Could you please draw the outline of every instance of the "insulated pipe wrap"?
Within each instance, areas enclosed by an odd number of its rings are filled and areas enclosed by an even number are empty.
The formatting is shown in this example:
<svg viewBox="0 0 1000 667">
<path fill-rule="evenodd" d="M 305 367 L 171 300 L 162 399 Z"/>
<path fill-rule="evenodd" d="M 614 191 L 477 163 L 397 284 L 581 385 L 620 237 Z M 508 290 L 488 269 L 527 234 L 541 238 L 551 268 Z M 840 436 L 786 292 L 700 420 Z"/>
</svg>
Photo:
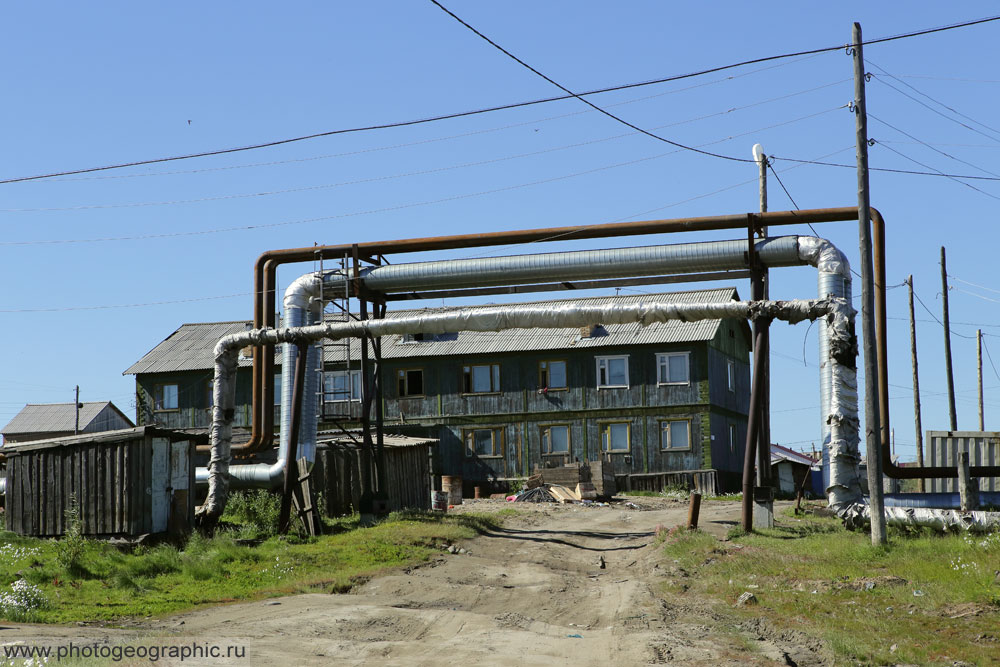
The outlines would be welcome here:
<svg viewBox="0 0 1000 667">
<path fill-rule="evenodd" d="M 741 270 L 746 268 L 747 241 L 718 241 L 712 242 L 606 249 L 411 263 L 373 267 L 362 272 L 362 281 L 369 290 L 385 293 L 395 293 L 435 289 L 511 285 L 555 280 L 562 281 L 605 279 L 622 277 L 676 274 L 724 270 Z M 798 253 L 798 236 L 768 238 L 755 244 L 762 262 L 771 267 L 798 265 L 805 263 Z M 324 282 L 339 293 L 344 290 L 345 277 L 339 270 L 324 275 Z"/>
</svg>

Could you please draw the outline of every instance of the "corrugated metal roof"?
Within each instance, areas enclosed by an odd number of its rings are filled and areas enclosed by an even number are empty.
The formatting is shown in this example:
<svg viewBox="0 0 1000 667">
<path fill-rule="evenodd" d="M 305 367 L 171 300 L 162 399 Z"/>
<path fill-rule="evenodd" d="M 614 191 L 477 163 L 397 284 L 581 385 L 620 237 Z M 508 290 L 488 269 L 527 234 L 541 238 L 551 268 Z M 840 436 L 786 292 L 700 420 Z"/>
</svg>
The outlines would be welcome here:
<svg viewBox="0 0 1000 667">
<path fill-rule="evenodd" d="M 233 322 L 201 323 L 184 324 L 177 330 L 122 373 L 125 374 L 151 373 L 209 369 L 214 367 L 213 347 L 223 336 L 248 330 L 253 324 L 248 321 L 237 321 Z M 252 363 L 250 359 L 240 357 L 239 366 L 248 366 Z"/>
<path fill-rule="evenodd" d="M 65 432 L 74 430 L 76 417 L 73 403 L 60 403 L 56 404 L 27 404 L 0 432 L 4 435 L 11 435 L 28 433 Z M 82 432 L 108 405 L 120 413 L 122 412 L 108 400 L 103 402 L 85 402 L 80 409 L 79 427 Z"/>
<path fill-rule="evenodd" d="M 638 323 L 606 325 L 599 336 L 581 338 L 579 328 L 541 329 L 515 329 L 497 332 L 462 332 L 433 341 L 405 342 L 402 335 L 389 335 L 382 338 L 382 359 L 401 359 L 417 357 L 493 354 L 508 352 L 612 347 L 628 345 L 665 344 L 712 340 L 718 329 L 720 320 L 705 320 L 696 322 L 673 321 L 642 326 Z M 211 369 L 214 365 L 212 350 L 222 336 L 250 328 L 250 322 L 228 322 L 224 323 L 186 324 L 128 369 L 125 374 Z M 734 287 L 705 290 L 537 301 L 517 305 L 558 305 L 568 303 L 598 304 L 661 301 L 684 303 L 707 303 L 726 302 L 739 298 Z M 387 312 L 387 320 L 416 314 L 491 307 L 495 304 L 469 306 L 396 310 Z M 330 363 L 343 360 L 344 348 L 331 344 L 325 348 L 325 360 Z M 360 359 L 360 341 L 353 338 L 350 342 L 350 357 L 354 360 Z M 250 359 L 241 359 L 240 366 L 250 366 Z M 276 355 L 276 362 L 280 364 L 280 356 Z"/>
</svg>

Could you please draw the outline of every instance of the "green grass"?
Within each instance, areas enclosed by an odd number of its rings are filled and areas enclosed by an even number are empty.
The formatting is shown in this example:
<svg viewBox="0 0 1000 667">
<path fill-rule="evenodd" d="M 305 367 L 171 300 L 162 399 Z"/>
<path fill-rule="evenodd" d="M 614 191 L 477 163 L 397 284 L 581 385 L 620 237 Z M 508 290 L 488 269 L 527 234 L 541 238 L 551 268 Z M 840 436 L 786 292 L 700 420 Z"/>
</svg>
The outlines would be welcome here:
<svg viewBox="0 0 1000 667">
<path fill-rule="evenodd" d="M 9 592 L 13 583 L 22 578 L 41 589 L 49 604 L 28 614 L 0 614 L 1 618 L 52 623 L 104 620 L 170 613 L 202 605 L 257 599 L 301 592 L 347 591 L 355 584 L 388 569 L 424 562 L 437 552 L 435 545 L 470 538 L 503 519 L 476 515 L 439 515 L 420 513 L 398 513 L 370 528 L 359 529 L 357 517 L 338 520 L 339 533 L 311 539 L 270 537 L 256 546 L 244 546 L 225 533 L 209 539 L 194 534 L 182 549 L 166 544 L 123 552 L 106 543 L 83 539 L 74 563 L 69 566 L 58 558 L 59 541 L 22 538 L 7 532 L 0 533 L 0 593 Z"/>
<path fill-rule="evenodd" d="M 826 640 L 840 662 L 847 664 L 948 663 L 958 659 L 980 664 L 984 655 L 996 655 L 1000 648 L 1000 587 L 993 572 L 1000 568 L 1000 534 L 991 537 L 892 532 L 888 548 L 873 548 L 867 534 L 847 532 L 835 518 L 780 516 L 774 530 L 734 537 L 726 544 L 700 532 L 680 532 L 664 541 L 664 554 L 677 570 L 665 586 L 669 595 L 703 595 L 730 606 L 742 592 L 751 591 L 759 600 L 759 606 L 739 608 L 733 613 L 750 616 L 763 615 L 778 627 L 803 631 Z"/>
</svg>

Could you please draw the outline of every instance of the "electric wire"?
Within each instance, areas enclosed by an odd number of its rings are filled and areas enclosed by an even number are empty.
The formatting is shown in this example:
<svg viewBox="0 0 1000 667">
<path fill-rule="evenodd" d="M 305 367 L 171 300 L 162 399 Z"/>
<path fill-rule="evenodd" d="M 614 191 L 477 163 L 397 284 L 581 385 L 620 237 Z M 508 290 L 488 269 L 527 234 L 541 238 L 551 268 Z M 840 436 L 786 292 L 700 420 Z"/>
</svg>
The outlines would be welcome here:
<svg viewBox="0 0 1000 667">
<path fill-rule="evenodd" d="M 518 57 L 488 37 L 448 9 L 437 0 L 428 0 L 433 4 L 480 38 L 525 68 L 569 95 L 611 119 L 649 137 L 675 147 L 708 156 L 731 161 L 745 163 L 752 162 L 752 160 L 704 150 L 668 139 L 636 125 L 595 104 L 579 94 L 572 91 Z"/>
<path fill-rule="evenodd" d="M 4 179 L 0 180 L 0 185 L 88 173 L 242 152 L 301 142 L 323 137 L 409 126 L 440 121 L 573 98 L 578 95 L 565 95 L 545 99 L 514 103 L 475 110 L 445 114 L 418 119 L 327 131 L 236 147 L 163 157 L 78 169 Z M 846 47 L 840 45 L 756 58 L 679 75 L 675 75 L 652 80 L 615 86 L 579 93 L 580 97 L 659 84 L 786 58 L 797 57 L 836 51 Z M 1000 16 L 991 16 L 978 19 L 888 36 L 871 40 L 862 41 L 863 45 L 883 43 L 978 25 L 999 20 Z"/>
<path fill-rule="evenodd" d="M 930 143 L 922 141 L 917 137 L 868 112 L 868 117 L 909 138 L 941 155 L 976 169 L 992 176 L 1000 178 L 1000 174 L 993 172 L 968 161 L 963 160 L 937 148 Z"/>
<path fill-rule="evenodd" d="M 965 284 L 974 287 L 996 293 L 1000 294 L 1000 289 L 991 288 L 968 281 L 962 279 L 952 275 L 948 274 L 948 278 Z"/>
<path fill-rule="evenodd" d="M 172 232 L 127 236 L 103 237 L 84 239 L 63 239 L 16 241 L 0 241 L 0 246 L 16 246 L 66 244 L 145 240 L 183 237 L 280 227 L 390 212 L 411 208 L 433 205 L 550 183 L 657 159 L 680 152 L 680 148 L 663 153 L 573 173 L 482 191 L 451 196 L 439 199 L 416 202 L 381 208 L 333 215 L 271 223 L 181 232 Z M 836 108 L 749 131 L 736 135 L 732 135 L 704 144 L 709 145 L 720 143 L 751 134 L 813 117 L 836 110 Z"/>
<path fill-rule="evenodd" d="M 882 78 L 875 76 L 875 80 L 936 114 L 973 132 L 987 138 L 1000 143 L 1000 140 L 984 132 L 946 114 L 893 85 Z"/>
<path fill-rule="evenodd" d="M 887 145 L 883 145 L 886 149 L 906 159 L 927 169 L 931 169 L 953 181 L 954 181 L 991 198 L 1000 200 L 1000 197 L 979 188 L 960 179 L 965 177 L 960 177 L 948 175 L 938 170 L 933 167 L 906 155 L 900 151 Z M 992 179 L 993 180 L 1000 180 L 1000 178 Z"/>
<path fill-rule="evenodd" d="M 985 340 L 982 341 L 983 348 L 986 352 L 992 368 L 993 368 L 994 372 L 998 379 L 1000 379 L 1000 372 L 998 372 L 996 365 L 995 365 L 988 347 Z"/>
<path fill-rule="evenodd" d="M 82 306 L 20 309 L 0 309 L 0 313 L 32 313 L 53 312 L 86 311 L 154 306 L 176 304 L 225 299 L 250 296 L 250 292 L 225 295 L 191 298 L 185 299 L 164 301 L 140 303 Z"/>
<path fill-rule="evenodd" d="M 622 139 L 638 133 L 630 132 L 531 152 L 410 172 L 359 179 L 329 184 L 323 184 L 276 190 L 213 196 L 191 199 L 80 205 L 64 207 L 42 207 L 0 208 L 0 212 L 11 213 L 55 212 L 180 205 L 262 197 L 331 189 L 348 186 L 379 182 L 409 177 L 435 174 L 453 170 L 483 166 L 530 157 Z M 843 108 L 843 105 L 735 135 L 728 136 L 710 143 L 720 143 L 751 133 L 764 131 L 806 120 Z M 693 119 L 675 122 L 669 125 L 674 125 L 701 120 L 704 116 Z"/>
<path fill-rule="evenodd" d="M 884 74 L 889 77 L 920 95 L 959 116 L 969 121 L 996 133 L 1000 133 L 1000 130 L 967 115 L 916 88 L 890 73 L 880 66 L 870 60 L 866 61 Z"/>
<path fill-rule="evenodd" d="M 523 127 L 593 113 L 592 108 L 526 121 L 439 137 L 345 152 L 300 158 L 196 169 L 127 174 L 88 176 L 77 178 L 58 178 L 46 180 L 25 181 L 29 183 L 54 183 L 137 178 L 208 173 L 229 170 L 285 165 L 352 156 L 429 144 Z M 710 81 L 606 105 L 610 107 L 618 107 L 642 102 L 661 97 L 734 80 L 740 78 L 802 61 L 814 56 L 760 68 Z M 814 87 L 689 119 L 659 126 L 655 129 L 660 129 L 725 115 L 806 94 L 844 83 L 850 78 Z"/>
</svg>

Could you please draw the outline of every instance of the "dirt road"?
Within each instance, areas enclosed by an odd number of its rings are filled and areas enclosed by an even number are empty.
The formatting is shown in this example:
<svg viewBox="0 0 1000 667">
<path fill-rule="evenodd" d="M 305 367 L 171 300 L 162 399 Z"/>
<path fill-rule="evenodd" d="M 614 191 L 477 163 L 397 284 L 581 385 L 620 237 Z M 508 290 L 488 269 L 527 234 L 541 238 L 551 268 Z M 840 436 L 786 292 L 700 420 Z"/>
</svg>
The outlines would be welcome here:
<svg viewBox="0 0 1000 667">
<path fill-rule="evenodd" d="M 490 665 L 637 665 L 675 662 L 718 665 L 755 664 L 828 664 L 821 646 L 805 639 L 772 632 L 759 624 L 734 625 L 733 621 L 700 601 L 666 602 L 656 593 L 668 574 L 653 543 L 657 525 L 669 527 L 686 522 L 686 504 L 663 499 L 639 498 L 636 509 L 623 506 L 595 507 L 522 504 L 525 515 L 507 519 L 503 528 L 454 547 L 467 553 L 443 553 L 426 565 L 373 580 L 346 595 L 313 594 L 207 609 L 147 622 L 134 629 L 25 627 L 0 629 L 0 643 L 20 639 L 28 642 L 64 643 L 68 640 L 137 644 L 199 642 L 245 647 L 245 660 L 187 661 L 183 664 Z M 702 528 L 721 537 L 739 520 L 739 504 L 709 502 L 702 506 Z M 504 507 L 501 501 L 466 502 L 458 511 L 483 511 Z"/>
</svg>

